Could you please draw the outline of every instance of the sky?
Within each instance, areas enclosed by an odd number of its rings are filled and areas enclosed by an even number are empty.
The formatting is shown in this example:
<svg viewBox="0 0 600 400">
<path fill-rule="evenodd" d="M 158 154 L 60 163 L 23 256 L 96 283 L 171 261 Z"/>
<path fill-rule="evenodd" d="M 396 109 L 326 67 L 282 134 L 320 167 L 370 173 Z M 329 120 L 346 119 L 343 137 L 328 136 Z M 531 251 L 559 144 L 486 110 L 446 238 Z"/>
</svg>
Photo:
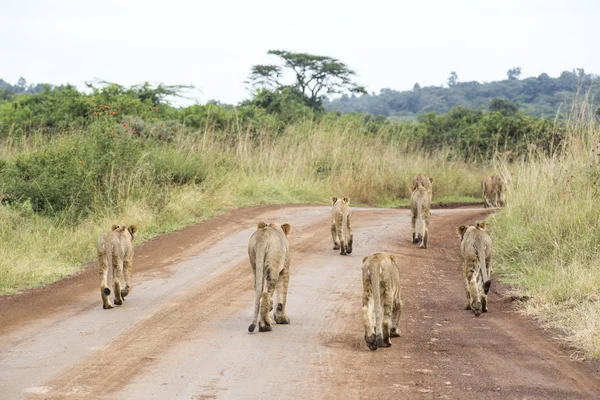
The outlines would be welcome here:
<svg viewBox="0 0 600 400">
<path fill-rule="evenodd" d="M 459 81 L 492 81 L 506 79 L 506 72 L 513 67 L 522 67 L 522 77 L 536 76 L 544 72 L 555 78 L 563 71 L 584 68 L 587 73 L 600 73 L 600 45 L 597 34 L 600 0 L 493 0 L 458 0 L 370 1 L 306 0 L 293 2 L 262 0 L 245 1 L 121 0 L 85 1 L 47 0 L 0 0 L 0 78 L 13 84 L 22 76 L 30 83 L 72 84 L 83 90 L 85 81 L 103 80 L 127 86 L 148 82 L 153 83 L 193 85 L 198 89 L 188 93 L 189 101 L 203 103 L 211 99 L 234 105 L 251 95 L 245 82 L 252 65 L 277 63 L 279 58 L 266 54 L 271 48 L 336 57 L 357 72 L 356 81 L 377 94 L 380 89 L 410 90 L 418 82 L 421 87 L 446 84 L 451 71 L 456 71 Z"/>
</svg>

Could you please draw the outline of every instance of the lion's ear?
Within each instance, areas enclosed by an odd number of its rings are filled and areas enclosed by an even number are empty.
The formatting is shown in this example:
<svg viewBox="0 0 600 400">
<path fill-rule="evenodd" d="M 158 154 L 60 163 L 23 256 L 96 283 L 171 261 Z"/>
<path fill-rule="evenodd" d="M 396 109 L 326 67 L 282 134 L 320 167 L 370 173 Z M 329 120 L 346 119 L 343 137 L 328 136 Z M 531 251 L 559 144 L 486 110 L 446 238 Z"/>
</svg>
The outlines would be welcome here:
<svg viewBox="0 0 600 400">
<path fill-rule="evenodd" d="M 487 223 L 482 221 L 482 222 L 477 223 L 477 228 L 481 229 L 482 230 L 486 230 L 487 226 Z"/>
<path fill-rule="evenodd" d="M 257 229 L 261 229 L 265 227 L 266 225 L 266 223 L 261 221 L 261 223 L 260 221 L 257 225 Z"/>
<path fill-rule="evenodd" d="M 430 177 L 429 180 L 432 185 L 434 181 L 434 180 L 435 179 Z"/>
<path fill-rule="evenodd" d="M 349 204 L 350 202 L 350 198 L 348 197 L 344 197 L 343 200 L 345 203 Z"/>
<path fill-rule="evenodd" d="M 333 196 L 331 196 L 331 199 L 330 197 L 332 204 L 335 204 L 337 200 L 337 197 Z"/>
<path fill-rule="evenodd" d="M 397 259 L 395 255 L 394 254 L 390 254 L 390 258 L 396 265 L 397 263 Z"/>
<path fill-rule="evenodd" d="M 291 225 L 286 223 L 281 226 L 281 228 L 287 237 L 289 237 L 291 235 L 292 231 Z"/>
<path fill-rule="evenodd" d="M 461 241 L 464 234 L 468 227 L 464 225 L 460 225 L 456 230 L 458 235 L 461 239 Z"/>
<path fill-rule="evenodd" d="M 131 225 L 127 228 L 128 230 L 131 234 L 132 236 L 136 233 L 138 229 L 136 225 Z"/>
<path fill-rule="evenodd" d="M 362 261 L 363 265 L 369 257 L 370 256 L 365 256 Z"/>
<path fill-rule="evenodd" d="M 119 225 L 112 225 L 112 226 L 111 230 L 113 231 L 119 229 Z"/>
</svg>

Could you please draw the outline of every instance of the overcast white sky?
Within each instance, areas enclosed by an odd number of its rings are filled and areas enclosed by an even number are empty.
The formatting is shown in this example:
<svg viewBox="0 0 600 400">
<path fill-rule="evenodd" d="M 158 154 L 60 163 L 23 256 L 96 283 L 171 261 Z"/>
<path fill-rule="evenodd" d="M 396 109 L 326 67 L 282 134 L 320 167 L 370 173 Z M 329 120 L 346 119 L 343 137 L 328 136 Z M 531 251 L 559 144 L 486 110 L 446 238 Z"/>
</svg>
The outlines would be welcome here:
<svg viewBox="0 0 600 400">
<path fill-rule="evenodd" d="M 292 2 L 263 0 L 239 1 L 128 0 L 78 1 L 56 0 L 0 0 L 0 78 L 15 84 L 21 75 L 30 83 L 72 83 L 82 90 L 85 82 L 96 78 L 126 85 L 142 83 L 193 84 L 202 92 L 192 94 L 200 103 L 212 99 L 235 104 L 248 96 L 244 82 L 252 64 L 276 63 L 277 57 L 265 55 L 269 49 L 282 49 L 336 57 L 358 72 L 357 81 L 376 93 L 382 88 L 408 90 L 417 82 L 422 86 L 445 84 L 451 71 L 456 71 L 460 81 L 491 81 L 505 79 L 507 70 L 515 65 L 522 68 L 522 77 L 536 76 L 543 72 L 556 77 L 561 71 L 584 67 L 587 73 L 600 73 L 600 0 L 482 0 L 346 1 L 310 0 Z"/>
</svg>

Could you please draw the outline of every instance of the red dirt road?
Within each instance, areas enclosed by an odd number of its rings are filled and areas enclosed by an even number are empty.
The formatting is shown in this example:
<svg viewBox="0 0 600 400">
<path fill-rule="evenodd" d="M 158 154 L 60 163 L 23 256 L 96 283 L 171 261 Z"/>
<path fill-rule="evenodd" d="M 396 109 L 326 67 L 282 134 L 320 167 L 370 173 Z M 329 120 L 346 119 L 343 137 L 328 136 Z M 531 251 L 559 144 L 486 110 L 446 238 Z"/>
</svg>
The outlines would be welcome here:
<svg viewBox="0 0 600 400">
<path fill-rule="evenodd" d="M 483 219 L 485 210 L 478 208 L 432 210 L 430 248 L 424 251 L 411 243 L 409 210 L 353 208 L 354 253 L 346 257 L 333 250 L 329 228 L 330 206 L 264 206 L 234 211 L 207 222 L 158 238 L 137 248 L 134 263 L 134 289 L 123 306 L 103 311 L 94 268 L 63 282 L 22 294 L 0 298 L 0 399 L 41 398 L 93 399 L 146 398 L 221 399 L 267 398 L 352 399 L 370 398 L 395 399 L 600 399 L 599 362 L 576 362 L 537 324 L 515 313 L 513 304 L 503 299 L 497 282 L 493 282 L 488 312 L 478 318 L 463 309 L 465 295 L 460 271 L 459 242 L 454 232 L 457 225 Z M 291 325 L 274 325 L 273 332 L 248 334 L 253 308 L 252 277 L 246 250 L 249 237 L 260 220 L 292 224 L 291 244 L 292 260 L 288 308 Z M 402 337 L 393 339 L 393 347 L 370 352 L 364 342 L 361 315 L 361 258 L 378 251 L 389 251 L 398 255 L 402 284 L 403 312 L 400 322 Z"/>
</svg>

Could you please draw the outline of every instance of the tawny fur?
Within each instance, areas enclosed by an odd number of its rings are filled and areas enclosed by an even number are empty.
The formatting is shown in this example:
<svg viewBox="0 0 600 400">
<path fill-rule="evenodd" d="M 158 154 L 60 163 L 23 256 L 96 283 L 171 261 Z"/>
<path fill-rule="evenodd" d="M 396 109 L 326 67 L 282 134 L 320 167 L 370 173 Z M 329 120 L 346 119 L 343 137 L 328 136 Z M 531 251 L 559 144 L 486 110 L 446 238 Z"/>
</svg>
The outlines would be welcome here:
<svg viewBox="0 0 600 400">
<path fill-rule="evenodd" d="M 273 309 L 272 298 L 275 291 L 277 292 L 276 300 L 277 306 L 273 316 L 277 324 L 289 324 L 290 320 L 286 313 L 286 305 L 290 267 L 290 255 L 288 239 L 291 233 L 291 226 L 287 224 L 279 225 L 275 223 L 267 224 L 261 221 L 257 226 L 257 230 L 250 239 L 248 247 L 249 260 L 254 274 L 255 302 L 253 322 L 248 328 L 249 332 L 253 332 L 258 322 L 260 332 L 272 331 L 272 323 L 269 313 Z"/>
<path fill-rule="evenodd" d="M 422 186 L 429 191 L 430 197 L 430 201 L 432 200 L 433 192 L 433 185 L 434 179 L 422 174 L 418 174 L 413 177 L 413 182 L 412 186 L 416 188 L 420 186 Z"/>
<path fill-rule="evenodd" d="M 97 252 L 99 264 L 99 274 L 101 295 L 104 309 L 109 309 L 113 307 L 109 297 L 111 293 L 108 282 L 108 275 L 109 267 L 111 267 L 113 274 L 114 304 L 119 305 L 123 303 L 124 299 L 130 292 L 132 288 L 132 274 L 134 250 L 133 246 L 134 236 L 137 231 L 137 227 L 133 225 L 125 226 L 113 225 L 111 230 L 102 234 L 99 238 L 97 244 Z M 125 287 L 121 290 L 121 285 L 124 279 Z"/>
<path fill-rule="evenodd" d="M 400 277 L 396 257 L 389 253 L 376 253 L 363 259 L 362 264 L 363 292 L 363 305 L 362 309 L 366 343 L 371 350 L 375 350 L 381 347 L 388 347 L 392 345 L 390 338 L 400 336 L 400 331 L 398 326 L 402 308 L 400 292 Z"/>
<path fill-rule="evenodd" d="M 428 231 L 430 215 L 430 207 L 431 201 L 430 192 L 422 186 L 411 187 L 411 214 L 412 236 L 413 243 L 421 243 L 419 247 L 427 249 L 428 245 Z"/>
<path fill-rule="evenodd" d="M 481 181 L 483 202 L 484 208 L 492 207 L 503 207 L 505 202 L 506 192 L 508 181 L 502 174 L 492 174 L 483 178 L 482 183 Z"/>
<path fill-rule="evenodd" d="M 346 197 L 340 199 L 336 197 L 331 197 L 332 205 L 332 219 L 331 232 L 334 245 L 333 250 L 339 250 L 341 255 L 351 254 L 353 249 L 353 236 L 351 222 L 351 216 L 349 202 L 350 204 L 350 199 Z"/>
<path fill-rule="evenodd" d="M 491 265 L 492 249 L 492 241 L 486 230 L 486 223 L 479 223 L 475 226 L 467 226 L 463 225 L 457 228 L 457 232 L 461 240 L 461 252 L 463 260 L 463 275 L 467 299 L 467 303 L 464 309 L 471 310 L 477 317 L 483 312 L 487 312 L 487 296 L 491 283 L 491 277 L 492 269 Z"/>
</svg>

